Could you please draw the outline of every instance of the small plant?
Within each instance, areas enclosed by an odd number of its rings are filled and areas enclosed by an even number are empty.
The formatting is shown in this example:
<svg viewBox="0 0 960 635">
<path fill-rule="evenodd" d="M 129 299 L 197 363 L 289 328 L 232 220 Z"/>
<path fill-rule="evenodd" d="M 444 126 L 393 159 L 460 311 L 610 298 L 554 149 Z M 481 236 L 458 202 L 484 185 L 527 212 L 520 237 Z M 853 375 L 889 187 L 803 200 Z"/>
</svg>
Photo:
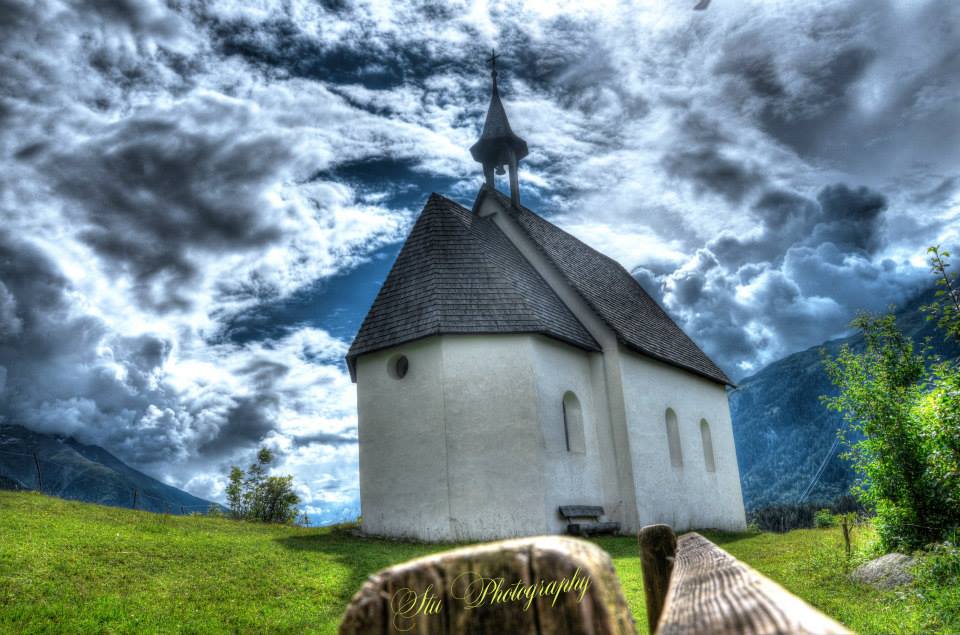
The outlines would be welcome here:
<svg viewBox="0 0 960 635">
<path fill-rule="evenodd" d="M 815 513 L 814 522 L 816 528 L 828 528 L 836 526 L 837 523 L 837 519 L 829 509 L 820 509 Z"/>
</svg>

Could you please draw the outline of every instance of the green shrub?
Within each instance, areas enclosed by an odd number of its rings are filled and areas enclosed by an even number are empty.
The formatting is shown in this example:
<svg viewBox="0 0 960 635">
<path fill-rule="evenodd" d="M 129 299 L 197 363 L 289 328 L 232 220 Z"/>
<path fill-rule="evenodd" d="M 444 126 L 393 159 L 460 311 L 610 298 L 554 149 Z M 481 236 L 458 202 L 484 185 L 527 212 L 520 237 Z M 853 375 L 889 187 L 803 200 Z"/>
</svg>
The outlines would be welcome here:
<svg viewBox="0 0 960 635">
<path fill-rule="evenodd" d="M 950 529 L 960 525 L 960 376 L 960 366 L 937 362 L 924 351 L 917 351 L 912 341 L 898 329 L 893 315 L 875 317 L 861 314 L 852 324 L 863 332 L 866 348 L 863 352 L 856 352 L 847 346 L 842 347 L 836 359 L 825 359 L 826 371 L 839 390 L 839 396 L 824 399 L 829 407 L 843 413 L 849 427 L 844 434 L 851 447 L 847 455 L 863 478 L 853 490 L 863 503 L 876 511 L 875 527 L 886 550 L 913 550 L 944 539 Z"/>
<path fill-rule="evenodd" d="M 226 492 L 231 516 L 237 519 L 283 523 L 294 523 L 298 520 L 297 504 L 301 501 L 293 490 L 293 476 L 267 476 L 267 466 L 274 458 L 272 453 L 265 446 L 257 453 L 257 461 L 250 466 L 246 473 L 235 465 L 231 469 Z"/>
<path fill-rule="evenodd" d="M 820 509 L 815 513 L 814 522 L 816 528 L 827 528 L 836 526 L 837 522 L 836 518 L 829 509 Z"/>
</svg>

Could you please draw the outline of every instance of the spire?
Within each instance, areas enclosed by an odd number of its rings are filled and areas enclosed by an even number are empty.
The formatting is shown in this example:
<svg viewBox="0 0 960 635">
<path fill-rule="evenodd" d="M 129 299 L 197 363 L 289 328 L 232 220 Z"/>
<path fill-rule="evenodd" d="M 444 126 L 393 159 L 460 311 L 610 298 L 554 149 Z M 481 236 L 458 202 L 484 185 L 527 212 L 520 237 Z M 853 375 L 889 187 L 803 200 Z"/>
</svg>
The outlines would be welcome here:
<svg viewBox="0 0 960 635">
<path fill-rule="evenodd" d="M 503 167 L 507 166 L 510 173 L 511 198 L 514 205 L 519 206 L 519 187 L 517 173 L 517 162 L 529 154 L 526 142 L 512 131 L 504 108 L 500 98 L 497 81 L 496 61 L 498 57 L 493 51 L 488 60 L 491 64 L 492 94 L 480 138 L 470 149 L 473 158 L 482 164 L 487 185 L 494 188 L 494 169 L 498 175 L 504 173 Z"/>
</svg>

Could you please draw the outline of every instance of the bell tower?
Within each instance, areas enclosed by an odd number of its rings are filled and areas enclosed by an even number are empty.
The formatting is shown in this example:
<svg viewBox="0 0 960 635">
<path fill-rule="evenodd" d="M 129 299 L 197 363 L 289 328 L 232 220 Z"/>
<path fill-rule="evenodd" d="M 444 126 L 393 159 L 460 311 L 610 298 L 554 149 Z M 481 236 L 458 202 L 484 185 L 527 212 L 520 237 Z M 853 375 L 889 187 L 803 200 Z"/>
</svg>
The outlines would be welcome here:
<svg viewBox="0 0 960 635">
<path fill-rule="evenodd" d="M 492 95 L 480 137 L 476 143 L 469 149 L 474 159 L 482 164 L 486 183 L 491 188 L 495 187 L 494 174 L 504 174 L 504 165 L 509 172 L 510 191 L 512 204 L 519 208 L 518 162 L 528 155 L 527 143 L 512 131 L 504 108 L 500 98 L 498 89 L 496 63 L 498 57 L 493 51 L 489 60 L 491 66 L 492 88 Z"/>
</svg>

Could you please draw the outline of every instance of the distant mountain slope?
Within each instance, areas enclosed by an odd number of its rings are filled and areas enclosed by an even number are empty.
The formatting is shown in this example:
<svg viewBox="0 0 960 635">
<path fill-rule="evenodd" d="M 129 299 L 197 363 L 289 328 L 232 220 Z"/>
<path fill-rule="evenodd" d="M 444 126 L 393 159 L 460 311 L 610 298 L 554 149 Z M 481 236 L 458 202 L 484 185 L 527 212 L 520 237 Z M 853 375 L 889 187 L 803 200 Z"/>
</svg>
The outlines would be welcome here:
<svg viewBox="0 0 960 635">
<path fill-rule="evenodd" d="M 836 438 L 836 432 L 843 423 L 840 414 L 828 410 L 820 401 L 820 395 L 836 393 L 823 368 L 820 350 L 825 348 L 833 357 L 844 342 L 862 350 L 863 337 L 855 336 L 831 341 L 791 355 L 769 365 L 756 374 L 741 381 L 729 398 L 745 505 L 749 509 L 775 504 L 796 502 L 813 478 Z M 934 300 L 933 290 L 927 290 L 897 310 L 898 326 L 918 342 L 930 337 L 939 355 L 951 358 L 960 357 L 960 348 L 954 343 L 945 343 L 935 324 L 928 322 L 919 307 Z M 826 502 L 848 492 L 855 476 L 845 461 L 839 458 L 843 446 L 832 456 L 817 484 L 809 494 L 808 501 Z"/>
<path fill-rule="evenodd" d="M 132 507 L 136 495 L 136 508 L 155 512 L 187 513 L 207 510 L 212 503 L 165 484 L 130 467 L 99 446 L 82 444 L 73 438 L 37 433 L 18 425 L 0 424 L 0 489 L 39 489 L 36 456 L 39 462 L 42 492 L 64 498 L 121 507 Z"/>
</svg>

